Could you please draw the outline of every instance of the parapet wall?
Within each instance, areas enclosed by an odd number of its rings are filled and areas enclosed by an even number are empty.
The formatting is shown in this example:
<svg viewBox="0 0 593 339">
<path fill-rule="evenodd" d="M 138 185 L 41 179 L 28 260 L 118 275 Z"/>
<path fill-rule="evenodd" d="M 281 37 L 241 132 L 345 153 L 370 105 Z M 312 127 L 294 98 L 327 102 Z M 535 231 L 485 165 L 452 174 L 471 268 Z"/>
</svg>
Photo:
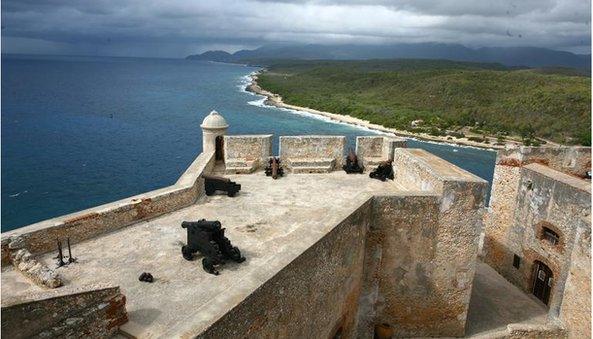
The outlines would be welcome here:
<svg viewBox="0 0 593 339">
<path fill-rule="evenodd" d="M 356 138 L 356 153 L 363 166 L 370 166 L 375 165 L 383 161 L 388 161 L 393 160 L 393 153 L 396 148 L 406 148 L 406 139 L 401 138 L 378 136 L 360 136 Z"/>
<path fill-rule="evenodd" d="M 272 139 L 273 135 L 251 135 L 229 136 L 224 136 L 224 154 L 225 162 L 236 160 L 249 161 L 257 161 L 260 166 L 267 164 L 267 160 L 272 154 Z"/>
<path fill-rule="evenodd" d="M 47 220 L 11 231 L 2 234 L 2 254 L 3 264 L 7 264 L 9 257 L 9 243 L 18 239 L 19 243 L 25 243 L 18 248 L 25 248 L 34 255 L 56 250 L 56 239 L 64 240 L 68 237 L 75 243 L 92 238 L 104 233 L 113 231 L 131 224 L 167 213 L 195 203 L 198 198 L 204 194 L 202 174 L 210 172 L 214 165 L 214 153 L 201 153 L 174 185 L 78 212 Z"/>
<path fill-rule="evenodd" d="M 73 290 L 61 289 L 32 296 L 24 300 L 3 300 L 1 316 L 2 320 L 2 336 L 15 339 L 36 337 L 37 338 L 80 338 L 88 335 L 97 338 L 101 337 L 105 338 L 110 337 L 117 331 L 118 327 L 127 321 L 127 314 L 125 308 L 125 298 L 121 293 L 119 287 L 93 287 L 80 290 Z"/>
<path fill-rule="evenodd" d="M 285 164 L 289 164 L 291 160 L 298 159 L 307 160 L 330 159 L 335 160 L 335 168 L 341 168 L 345 152 L 346 138 L 343 136 L 280 136 L 280 156 L 283 161 L 288 160 Z"/>
<path fill-rule="evenodd" d="M 539 163 L 561 172 L 580 177 L 584 177 L 587 172 L 591 170 L 591 147 L 582 147 L 578 146 L 540 147 L 521 146 L 521 147 L 502 150 L 497 151 L 497 165 L 518 167 L 526 165 L 530 163 Z"/>
</svg>

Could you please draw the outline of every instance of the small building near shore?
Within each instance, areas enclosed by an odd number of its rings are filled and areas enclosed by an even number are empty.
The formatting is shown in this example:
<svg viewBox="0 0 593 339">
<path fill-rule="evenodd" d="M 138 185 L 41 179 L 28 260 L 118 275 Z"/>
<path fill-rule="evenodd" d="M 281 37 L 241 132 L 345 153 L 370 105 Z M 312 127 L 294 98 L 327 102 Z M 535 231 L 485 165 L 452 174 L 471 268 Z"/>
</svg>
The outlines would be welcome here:
<svg viewBox="0 0 593 339">
<path fill-rule="evenodd" d="M 410 125 L 412 126 L 410 127 L 414 127 L 413 128 L 422 126 L 424 123 L 425 122 L 421 119 L 416 119 L 418 120 L 413 120 Z"/>
</svg>

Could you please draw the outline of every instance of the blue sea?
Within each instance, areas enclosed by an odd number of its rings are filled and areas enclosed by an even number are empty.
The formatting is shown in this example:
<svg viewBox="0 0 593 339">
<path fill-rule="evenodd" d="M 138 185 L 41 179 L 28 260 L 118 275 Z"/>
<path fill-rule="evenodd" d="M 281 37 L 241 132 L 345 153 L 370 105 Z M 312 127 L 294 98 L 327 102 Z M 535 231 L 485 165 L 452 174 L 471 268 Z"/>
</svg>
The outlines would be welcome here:
<svg viewBox="0 0 593 339">
<path fill-rule="evenodd" d="M 275 133 L 276 151 L 278 135 L 324 134 L 346 135 L 351 145 L 356 135 L 371 135 L 375 132 L 263 105 L 261 97 L 244 91 L 248 75 L 259 68 L 239 65 L 172 59 L 11 55 L 2 55 L 1 148 L 1 230 L 6 231 L 46 219 L 80 210 L 173 184 L 201 151 L 201 121 L 214 108 L 230 123 L 229 134 Z M 423 148 L 489 181 L 493 176 L 495 153 L 490 151 L 410 140 L 409 146 Z"/>
</svg>

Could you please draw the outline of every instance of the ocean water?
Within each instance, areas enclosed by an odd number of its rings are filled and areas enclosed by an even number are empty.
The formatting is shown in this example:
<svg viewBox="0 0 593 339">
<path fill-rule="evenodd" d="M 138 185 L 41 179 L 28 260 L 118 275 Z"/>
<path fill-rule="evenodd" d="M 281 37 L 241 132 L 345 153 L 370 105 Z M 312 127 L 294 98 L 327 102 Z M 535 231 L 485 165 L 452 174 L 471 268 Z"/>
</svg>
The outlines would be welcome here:
<svg viewBox="0 0 593 339">
<path fill-rule="evenodd" d="M 1 148 L 1 229 L 6 231 L 49 218 L 91 207 L 172 184 L 201 151 L 201 120 L 214 108 L 228 120 L 230 134 L 274 133 L 275 152 L 279 135 L 319 134 L 346 135 L 352 147 L 356 135 L 370 135 L 374 132 L 289 111 L 265 106 L 261 98 L 244 90 L 248 75 L 258 69 L 239 65 L 171 59 L 2 55 Z M 490 151 L 410 140 L 409 146 L 423 148 L 489 181 L 493 174 L 495 153 Z"/>
</svg>

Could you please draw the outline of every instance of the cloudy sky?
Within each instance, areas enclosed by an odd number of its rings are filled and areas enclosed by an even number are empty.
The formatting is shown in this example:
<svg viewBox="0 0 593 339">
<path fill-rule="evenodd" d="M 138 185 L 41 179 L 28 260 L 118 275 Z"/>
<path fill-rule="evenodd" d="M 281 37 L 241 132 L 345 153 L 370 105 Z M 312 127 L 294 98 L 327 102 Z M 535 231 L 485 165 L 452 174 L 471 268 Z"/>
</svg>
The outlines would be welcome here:
<svg viewBox="0 0 593 339">
<path fill-rule="evenodd" d="M 583 53 L 591 53 L 591 0 L 348 0 L 344 1 L 330 0 L 305 1 L 277 0 L 254 1 L 208 0 L 197 1 L 183 0 L 2 0 L 2 53 L 80 54 L 93 55 L 180 57 L 212 49 L 234 51 L 244 48 L 254 48 L 270 42 L 336 43 L 361 43 L 370 44 L 404 42 L 436 42 L 461 43 L 471 47 L 494 46 L 537 46 Z"/>
</svg>

